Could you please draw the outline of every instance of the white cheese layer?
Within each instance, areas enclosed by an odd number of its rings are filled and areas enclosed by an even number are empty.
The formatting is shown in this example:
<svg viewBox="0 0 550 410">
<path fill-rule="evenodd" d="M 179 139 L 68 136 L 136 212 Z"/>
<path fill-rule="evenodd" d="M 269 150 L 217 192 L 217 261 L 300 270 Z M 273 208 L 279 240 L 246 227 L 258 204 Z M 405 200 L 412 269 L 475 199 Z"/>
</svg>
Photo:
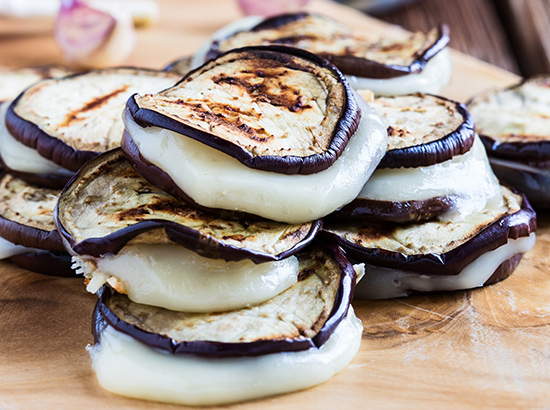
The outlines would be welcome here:
<svg viewBox="0 0 550 410">
<path fill-rule="evenodd" d="M 171 131 L 155 127 L 143 128 L 136 124 L 130 116 L 125 117 L 126 129 L 137 146 L 143 158 L 165 171 L 180 189 L 200 205 L 207 207 L 242 211 L 277 221 L 291 223 L 301 223 L 321 218 L 353 200 L 357 195 L 378 164 L 385 152 L 387 144 L 386 129 L 378 115 L 360 97 L 356 96 L 362 115 L 360 125 L 342 154 L 329 168 L 311 175 L 286 175 L 249 168 L 230 156 L 199 142 Z"/>
<path fill-rule="evenodd" d="M 175 311 L 198 312 L 209 312 L 233 310 L 267 301 L 296 283 L 299 270 L 297 257 L 292 256 L 279 261 L 255 264 L 248 259 L 236 262 L 205 258 L 181 246 L 168 244 L 162 245 L 137 244 L 124 247 L 117 255 L 105 255 L 88 264 L 84 257 L 74 257 L 75 263 L 81 267 L 79 272 L 92 279 L 87 289 L 94 294 L 111 277 L 117 278 L 119 283 L 113 283 L 117 289 L 124 290 L 133 302 L 166 308 Z"/>
<path fill-rule="evenodd" d="M 357 90 L 364 89 L 369 89 L 376 95 L 384 96 L 399 95 L 404 95 L 419 92 L 433 94 L 438 94 L 441 89 L 449 83 L 452 71 L 452 65 L 448 49 L 444 49 L 427 62 L 425 67 L 421 72 L 393 78 L 383 79 L 378 79 L 359 77 L 350 75 L 346 75 L 347 80 L 352 87 Z"/>
<path fill-rule="evenodd" d="M 231 358 L 205 358 L 193 356 L 175 356 L 157 351 L 108 326 L 101 335 L 100 343 L 87 348 L 92 360 L 92 365 L 100 385 L 105 389 L 113 393 L 130 397 L 164 402 L 194 405 L 213 405 L 226 404 L 304 389 L 324 382 L 343 369 L 354 357 L 360 346 L 363 325 L 350 308 L 348 315 L 338 326 L 334 332 L 321 348 L 312 348 L 306 351 L 274 353 L 253 357 Z"/>
<path fill-rule="evenodd" d="M 6 166 L 15 171 L 37 174 L 64 175 L 70 176 L 74 173 L 62 167 L 43 157 L 34 149 L 26 146 L 14 138 L 8 130 L 5 124 L 5 119 L 7 110 L 11 102 L 5 102 L 0 107 L 0 154 Z"/>
<path fill-rule="evenodd" d="M 16 255 L 24 253 L 37 251 L 37 249 L 25 247 L 20 245 L 17 245 L 1 237 L 0 238 L 0 260 L 9 258 Z"/>
<path fill-rule="evenodd" d="M 523 254 L 532 249 L 535 243 L 535 234 L 533 233 L 528 237 L 508 240 L 508 243 L 494 250 L 485 253 L 469 264 L 457 275 L 426 275 L 409 271 L 379 267 L 368 265 L 364 266 L 366 273 L 355 289 L 355 297 L 359 299 L 383 299 L 408 296 L 413 291 L 428 292 L 462 290 L 471 289 L 482 286 L 489 279 L 500 264 L 518 254 Z"/>
<path fill-rule="evenodd" d="M 352 87 L 357 90 L 364 89 L 370 89 L 377 95 L 403 95 L 418 92 L 437 94 L 443 87 L 449 83 L 452 71 L 452 65 L 448 49 L 444 49 L 428 61 L 424 69 L 420 73 L 407 75 L 388 79 L 376 79 L 346 75 L 347 80 Z M 225 38 L 239 31 L 249 30 L 263 20 L 263 17 L 257 16 L 249 16 L 231 23 L 212 35 L 199 49 L 193 57 L 191 64 L 191 69 L 197 68 L 205 63 L 206 55 L 210 48 L 213 41 Z"/>
<path fill-rule="evenodd" d="M 488 207 L 497 207 L 501 205 L 502 199 L 501 189 L 497 179 L 492 171 L 484 148 L 479 138 L 476 135 L 473 147 L 466 153 L 455 157 L 450 160 L 430 166 L 414 168 L 389 168 L 376 170 L 361 191 L 358 197 L 372 200 L 389 201 L 424 200 L 440 196 L 454 196 L 453 210 L 444 217 L 448 219 L 459 219 Z"/>
</svg>

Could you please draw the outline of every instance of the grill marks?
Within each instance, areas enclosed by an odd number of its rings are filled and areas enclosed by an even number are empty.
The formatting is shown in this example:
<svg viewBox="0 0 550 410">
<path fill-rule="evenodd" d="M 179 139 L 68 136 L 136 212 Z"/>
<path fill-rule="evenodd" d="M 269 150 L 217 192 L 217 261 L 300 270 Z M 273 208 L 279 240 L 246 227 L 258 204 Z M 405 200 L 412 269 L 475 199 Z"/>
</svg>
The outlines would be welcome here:
<svg viewBox="0 0 550 410">
<path fill-rule="evenodd" d="M 105 95 L 100 97 L 96 97 L 92 100 L 84 104 L 81 108 L 74 110 L 70 111 L 65 117 L 64 121 L 59 124 L 59 127 L 67 127 L 72 125 L 73 123 L 87 119 L 81 114 L 84 114 L 99 108 L 104 105 L 110 100 L 118 95 L 127 91 L 130 85 L 124 85 L 124 86 Z"/>
</svg>

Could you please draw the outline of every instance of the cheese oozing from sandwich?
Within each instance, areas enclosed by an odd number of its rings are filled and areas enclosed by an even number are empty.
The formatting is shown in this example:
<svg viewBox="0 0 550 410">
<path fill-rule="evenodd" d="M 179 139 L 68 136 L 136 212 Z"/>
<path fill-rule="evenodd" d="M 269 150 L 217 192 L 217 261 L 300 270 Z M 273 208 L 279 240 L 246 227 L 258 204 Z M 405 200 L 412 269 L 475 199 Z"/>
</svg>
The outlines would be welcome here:
<svg viewBox="0 0 550 410">
<path fill-rule="evenodd" d="M 232 310 L 263 302 L 270 299 L 296 283 L 299 271 L 297 258 L 293 256 L 277 261 L 255 264 L 247 259 L 241 261 L 231 262 L 203 257 L 181 246 L 173 244 L 137 244 L 125 246 L 117 255 L 108 254 L 98 258 L 87 256 L 73 256 L 78 272 L 91 279 L 86 290 L 94 293 L 106 282 L 121 293 L 126 293 L 131 300 L 138 303 L 161 307 L 176 311 L 199 312 L 210 312 Z"/>
<path fill-rule="evenodd" d="M 190 355 L 175 356 L 157 351 L 108 326 L 103 331 L 100 336 L 100 342 L 88 348 L 94 371 L 100 385 L 108 391 L 125 396 L 149 400 L 192 405 L 209 405 L 226 404 L 300 390 L 322 383 L 343 369 L 354 357 L 360 346 L 362 331 L 362 325 L 350 306 L 347 316 L 337 327 L 326 342 L 319 348 L 314 347 L 303 351 L 281 352 L 248 357 L 207 358 Z"/>
</svg>

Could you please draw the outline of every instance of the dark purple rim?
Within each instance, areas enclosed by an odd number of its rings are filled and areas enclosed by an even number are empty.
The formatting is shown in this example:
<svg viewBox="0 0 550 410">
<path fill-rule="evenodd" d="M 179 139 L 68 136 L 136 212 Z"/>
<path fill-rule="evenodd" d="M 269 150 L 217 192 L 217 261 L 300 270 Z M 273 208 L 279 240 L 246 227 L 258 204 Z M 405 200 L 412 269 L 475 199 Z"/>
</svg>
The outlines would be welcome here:
<svg viewBox="0 0 550 410">
<path fill-rule="evenodd" d="M 0 237 L 1 237 L 17 245 L 33 248 L 54 251 L 64 252 L 65 250 L 60 237 L 56 230 L 49 231 L 33 227 L 16 222 L 0 215 Z M 3 170 L 0 174 L 0 180 L 7 173 Z"/>
<path fill-rule="evenodd" d="M 360 57 L 342 55 L 318 54 L 322 57 L 330 61 L 336 66 L 345 74 L 368 78 L 384 79 L 388 79 L 421 72 L 425 67 L 428 61 L 443 49 L 450 42 L 449 31 L 449 27 L 445 24 L 438 24 L 438 38 L 433 44 L 421 53 L 416 53 L 414 61 L 408 66 L 386 64 Z M 302 13 L 284 14 L 268 18 L 252 28 L 248 31 L 260 31 L 264 29 L 268 29 L 277 28 L 284 25 L 307 17 L 314 13 L 300 12 Z M 218 42 L 238 33 L 238 31 L 228 36 L 214 41 L 211 46 L 205 57 L 206 60 L 218 57 L 220 54 Z M 277 44 L 284 44 L 286 39 L 282 37 Z"/>
<path fill-rule="evenodd" d="M 76 274 L 72 267 L 72 260 L 70 255 L 65 252 L 45 251 L 43 252 L 31 252 L 12 256 L 6 259 L 20 268 L 33 272 L 49 276 L 72 278 L 82 278 L 82 276 Z"/>
<path fill-rule="evenodd" d="M 171 354 L 180 355 L 191 354 L 206 357 L 233 357 L 252 356 L 291 351 L 301 351 L 313 348 L 319 348 L 327 341 L 339 324 L 346 316 L 353 297 L 353 291 L 356 279 L 355 271 L 341 249 L 335 246 L 324 246 L 323 248 L 339 265 L 341 272 L 339 285 L 335 301 L 330 315 L 320 331 L 312 338 L 300 339 L 262 340 L 244 343 L 227 343 L 208 341 L 177 342 L 170 338 L 159 334 L 145 331 L 120 319 L 105 304 L 106 299 L 112 295 L 114 291 L 108 287 L 104 287 L 100 292 L 99 299 L 94 310 L 92 329 L 96 343 L 100 342 L 102 332 L 107 325 L 128 335 L 150 347 L 164 351 Z"/>
<path fill-rule="evenodd" d="M 76 172 L 86 162 L 97 156 L 100 152 L 84 150 L 78 150 L 59 139 L 50 135 L 45 132 L 37 125 L 21 117 L 15 113 L 14 108 L 19 101 L 28 89 L 18 96 L 10 105 L 6 113 L 6 126 L 14 138 L 23 144 L 35 150 L 43 157 L 71 171 Z M 159 70 L 134 67 L 114 67 L 112 68 L 94 70 L 82 73 L 77 73 L 60 78 L 52 79 L 45 79 L 54 81 L 69 80 L 81 76 L 87 75 L 96 71 L 116 70 L 125 69 L 145 71 L 166 74 L 166 72 Z"/>
<path fill-rule="evenodd" d="M 451 209 L 454 199 L 450 196 L 443 196 L 430 198 L 426 200 L 392 201 L 386 201 L 374 200 L 363 198 L 357 198 L 347 205 L 324 217 L 324 221 L 331 223 L 346 222 L 376 222 L 409 223 L 429 220 L 443 214 Z"/>
<path fill-rule="evenodd" d="M 386 152 L 378 167 L 379 169 L 386 168 L 401 168 L 399 167 L 412 168 L 434 165 L 451 159 L 456 155 L 460 155 L 464 154 L 470 150 L 475 140 L 475 126 L 472 118 L 463 104 L 443 97 L 429 94 L 424 95 L 446 101 L 455 104 L 459 113 L 463 117 L 463 121 L 454 131 L 435 141 L 424 144 L 390 150 Z"/>
<path fill-rule="evenodd" d="M 536 230 L 537 221 L 535 212 L 524 195 L 522 194 L 523 201 L 521 209 L 514 214 L 506 215 L 491 223 L 475 236 L 461 245 L 443 254 L 423 254 L 407 255 L 397 252 L 374 248 L 365 248 L 344 239 L 337 235 L 324 230 L 318 236 L 329 242 L 336 243 L 344 249 L 348 257 L 354 262 L 363 262 L 375 266 L 398 269 L 433 275 L 457 275 L 470 263 L 481 255 L 497 248 L 507 243 L 508 239 L 515 239 L 528 236 Z"/>
<path fill-rule="evenodd" d="M 322 220 L 314 221 L 306 237 L 292 248 L 275 255 L 245 248 L 241 248 L 221 242 L 196 230 L 171 221 L 153 219 L 142 221 L 112 233 L 100 238 L 89 238 L 76 243 L 72 236 L 65 228 L 59 219 L 59 209 L 61 198 L 69 192 L 74 184 L 98 164 L 110 161 L 122 155 L 121 149 L 117 148 L 100 155 L 84 165 L 81 169 L 71 180 L 61 192 L 60 199 L 54 209 L 54 221 L 58 231 L 71 247 L 72 251 L 80 255 L 89 255 L 95 257 L 99 257 L 104 254 L 109 253 L 117 254 L 130 240 L 142 233 L 158 229 L 163 229 L 170 240 L 200 255 L 214 259 L 223 259 L 227 261 L 237 261 L 245 259 L 249 259 L 256 263 L 260 263 L 280 260 L 296 253 L 311 243 L 322 227 Z"/>
<path fill-rule="evenodd" d="M 490 157 L 512 160 L 524 163 L 529 162 L 546 162 L 550 160 L 550 141 L 524 142 L 500 142 L 489 136 L 481 134 L 479 134 L 487 153 Z"/>
<path fill-rule="evenodd" d="M 219 56 L 219 59 L 233 55 L 246 55 L 251 57 L 278 61 L 287 64 L 294 64 L 295 57 L 306 60 L 322 69 L 327 69 L 335 76 L 344 87 L 346 100 L 343 108 L 332 135 L 331 143 L 327 150 L 322 153 L 303 157 L 289 155 L 284 157 L 274 155 L 254 156 L 238 145 L 209 133 L 184 124 L 155 111 L 139 107 L 135 100 L 136 93 L 127 100 L 127 111 L 138 125 L 145 127 L 155 126 L 170 130 L 196 140 L 233 157 L 249 168 L 285 174 L 310 174 L 319 172 L 331 166 L 341 154 L 358 127 L 361 117 L 361 112 L 353 95 L 350 87 L 342 73 L 328 61 L 304 50 L 281 46 L 257 46 L 247 47 L 231 50 Z M 207 71 L 217 60 L 210 61 L 185 75 L 174 87 L 176 87 L 191 76 L 197 73 Z"/>
</svg>

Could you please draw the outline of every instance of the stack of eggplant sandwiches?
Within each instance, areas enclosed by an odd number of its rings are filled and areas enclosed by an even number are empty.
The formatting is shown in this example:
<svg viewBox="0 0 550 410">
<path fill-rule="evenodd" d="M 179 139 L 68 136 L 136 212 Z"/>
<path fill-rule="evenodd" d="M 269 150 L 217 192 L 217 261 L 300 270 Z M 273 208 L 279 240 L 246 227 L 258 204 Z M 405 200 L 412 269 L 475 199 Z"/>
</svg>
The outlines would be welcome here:
<svg viewBox="0 0 550 410">
<path fill-rule="evenodd" d="M 98 70 L 82 74 L 70 74 L 67 70 L 56 67 L 42 67 L 8 70 L 0 73 L 0 100 L 0 154 L 3 171 L 0 182 L 0 259 L 6 259 L 28 270 L 44 274 L 59 276 L 75 276 L 71 266 L 71 257 L 65 250 L 55 228 L 52 213 L 62 188 L 83 163 L 100 153 L 119 145 L 123 129 L 121 115 L 127 98 L 135 92 L 154 92 L 169 87 L 179 80 L 179 76 L 161 71 L 124 68 Z"/>
<path fill-rule="evenodd" d="M 383 119 L 389 138 L 387 152 L 371 178 L 354 201 L 326 217 L 323 238 L 341 246 L 351 261 L 366 265 L 366 274 L 356 294 L 366 298 L 384 298 L 405 296 L 413 292 L 423 292 L 468 289 L 496 282 L 505 278 L 513 271 L 524 253 L 535 244 L 536 217 L 523 195 L 511 188 L 501 186 L 489 166 L 486 153 L 469 114 L 463 105 L 428 93 L 436 93 L 449 81 L 451 68 L 446 46 L 449 40 L 448 28 L 443 24 L 425 33 L 395 33 L 391 36 L 378 37 L 354 30 L 325 16 L 308 13 L 296 13 L 261 19 L 254 17 L 238 21 L 217 32 L 201 47 L 192 60 L 192 66 L 229 48 L 258 44 L 283 44 L 306 49 L 326 58 L 337 66 L 355 89 L 369 89 L 361 94 Z"/>
<path fill-rule="evenodd" d="M 79 272 L 86 277 L 88 291 L 99 293 L 93 321 L 96 344 L 88 349 L 99 384 L 113 393 L 145 399 L 196 405 L 224 404 L 303 389 L 326 381 L 350 362 L 360 347 L 362 325 L 350 306 L 357 273 L 338 246 L 314 241 L 322 226 L 321 218 L 354 200 L 386 152 L 387 131 L 376 113 L 349 86 L 341 72 L 325 59 L 293 47 L 245 47 L 226 53 L 191 72 L 171 88 L 155 94 L 135 94 L 129 98 L 123 115 L 125 127 L 121 148 L 104 153 L 85 164 L 62 191 L 55 213 L 56 225 Z"/>
</svg>

